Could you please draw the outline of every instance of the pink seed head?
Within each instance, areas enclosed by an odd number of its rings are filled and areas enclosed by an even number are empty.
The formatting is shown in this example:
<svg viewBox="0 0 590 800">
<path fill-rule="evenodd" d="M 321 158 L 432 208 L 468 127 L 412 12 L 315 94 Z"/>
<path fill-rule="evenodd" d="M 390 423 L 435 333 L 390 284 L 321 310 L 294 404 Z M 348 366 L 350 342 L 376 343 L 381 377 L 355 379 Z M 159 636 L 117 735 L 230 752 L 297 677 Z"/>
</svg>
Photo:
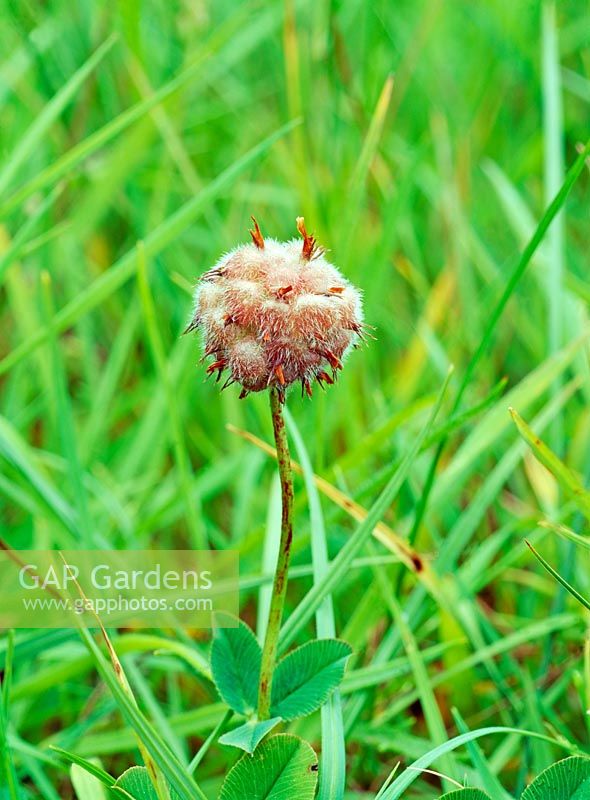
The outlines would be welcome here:
<svg viewBox="0 0 590 800">
<path fill-rule="evenodd" d="M 275 386 L 282 393 L 296 381 L 300 381 L 304 392 L 310 395 L 313 381 L 331 384 L 345 356 L 357 338 L 364 338 L 361 295 L 324 256 L 324 251 L 306 231 L 303 218 L 297 218 L 297 226 L 302 238 L 284 242 L 264 238 L 256 221 L 251 232 L 252 242 L 238 247 L 222 257 L 212 269 L 202 275 L 194 294 L 194 309 L 187 331 L 202 328 L 205 355 L 213 359 L 207 371 L 220 377 L 226 368 L 230 373 L 225 385 L 236 382 L 243 386 L 241 396 Z"/>
</svg>

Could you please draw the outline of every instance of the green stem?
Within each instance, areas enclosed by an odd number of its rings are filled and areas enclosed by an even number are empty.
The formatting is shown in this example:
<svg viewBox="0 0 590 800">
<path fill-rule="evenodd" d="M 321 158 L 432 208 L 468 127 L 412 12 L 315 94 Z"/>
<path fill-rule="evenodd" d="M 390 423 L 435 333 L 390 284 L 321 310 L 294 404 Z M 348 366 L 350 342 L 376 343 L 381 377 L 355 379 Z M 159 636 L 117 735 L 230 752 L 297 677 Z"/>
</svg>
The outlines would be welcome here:
<svg viewBox="0 0 590 800">
<path fill-rule="evenodd" d="M 258 701 L 258 720 L 269 719 L 270 713 L 272 682 L 276 661 L 278 641 L 286 593 L 293 532 L 293 486 L 291 461 L 282 409 L 281 393 L 274 387 L 270 391 L 270 400 L 274 434 L 277 452 L 277 459 L 281 485 L 282 507 L 281 534 L 267 627 L 262 656 Z"/>
</svg>

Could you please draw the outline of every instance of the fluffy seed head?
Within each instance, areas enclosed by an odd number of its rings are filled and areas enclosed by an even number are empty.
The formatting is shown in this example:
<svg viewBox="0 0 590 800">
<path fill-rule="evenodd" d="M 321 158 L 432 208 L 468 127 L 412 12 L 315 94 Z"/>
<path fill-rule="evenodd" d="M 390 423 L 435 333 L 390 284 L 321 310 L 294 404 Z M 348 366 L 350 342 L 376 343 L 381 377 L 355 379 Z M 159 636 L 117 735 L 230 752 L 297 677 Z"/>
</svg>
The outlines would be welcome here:
<svg viewBox="0 0 590 800">
<path fill-rule="evenodd" d="M 283 396 L 286 389 L 296 381 L 301 381 L 302 391 L 311 396 L 313 382 L 331 384 L 342 365 L 342 360 L 355 341 L 365 335 L 360 294 L 324 256 L 324 250 L 306 230 L 302 217 L 297 219 L 297 228 L 302 238 L 284 242 L 264 238 L 256 221 L 251 232 L 252 242 L 238 247 L 222 257 L 213 268 L 202 275 L 194 294 L 194 310 L 186 332 L 202 328 L 205 356 L 213 359 L 207 370 L 208 374 L 217 373 L 217 380 L 228 369 L 229 375 L 223 386 L 236 382 L 242 386 L 242 397 L 275 385 Z"/>
</svg>

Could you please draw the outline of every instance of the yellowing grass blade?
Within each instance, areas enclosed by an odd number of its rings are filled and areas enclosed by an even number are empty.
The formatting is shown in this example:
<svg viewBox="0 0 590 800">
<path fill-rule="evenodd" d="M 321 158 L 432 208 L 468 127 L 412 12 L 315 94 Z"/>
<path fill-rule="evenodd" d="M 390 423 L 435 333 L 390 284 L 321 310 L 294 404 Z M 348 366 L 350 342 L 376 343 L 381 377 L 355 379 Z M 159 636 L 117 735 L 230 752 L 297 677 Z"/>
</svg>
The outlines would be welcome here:
<svg viewBox="0 0 590 800">
<path fill-rule="evenodd" d="M 565 492 L 570 496 L 586 517 L 590 519 L 590 493 L 584 487 L 579 479 L 572 470 L 568 468 L 535 433 L 513 408 L 509 408 L 510 413 L 520 435 L 528 445 L 536 457 L 554 476 Z"/>
</svg>

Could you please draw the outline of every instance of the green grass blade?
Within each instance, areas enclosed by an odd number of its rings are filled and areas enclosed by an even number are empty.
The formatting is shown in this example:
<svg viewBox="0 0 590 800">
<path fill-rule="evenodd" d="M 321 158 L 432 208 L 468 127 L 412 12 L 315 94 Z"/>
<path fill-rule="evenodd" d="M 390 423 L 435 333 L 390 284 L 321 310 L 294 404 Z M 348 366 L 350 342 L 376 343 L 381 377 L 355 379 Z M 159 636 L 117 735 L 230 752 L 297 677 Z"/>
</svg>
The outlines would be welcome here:
<svg viewBox="0 0 590 800">
<path fill-rule="evenodd" d="M 170 370 L 158 325 L 156 310 L 149 284 L 145 251 L 144 245 L 141 241 L 138 245 L 138 278 L 139 292 L 142 304 L 148 339 L 159 382 L 163 385 L 166 399 L 167 417 L 176 465 L 179 477 L 180 490 L 185 511 L 188 532 L 193 549 L 206 549 L 206 544 L 202 520 L 199 518 L 193 490 L 189 459 L 181 417 L 174 386 L 170 374 Z"/>
<path fill-rule="evenodd" d="M 209 202 L 225 189 L 242 173 L 271 148 L 274 143 L 284 136 L 298 124 L 297 120 L 286 124 L 260 142 L 208 184 L 200 194 L 188 201 L 177 211 L 165 220 L 144 239 L 146 257 L 153 257 L 181 235 Z M 137 246 L 129 251 L 89 287 L 80 293 L 55 315 L 51 323 L 51 330 L 58 333 L 73 325 L 77 320 L 103 302 L 133 276 L 137 265 Z M 49 327 L 45 327 L 24 342 L 0 362 L 0 375 L 7 372 L 47 340 L 50 333 Z"/>
<path fill-rule="evenodd" d="M 318 800 L 343 800 L 346 779 L 346 756 L 342 706 L 340 691 L 336 690 L 321 708 L 321 729 L 322 741 L 319 778 Z M 298 460 L 302 468 L 309 507 L 314 585 L 321 585 L 329 568 L 326 532 L 320 497 L 315 481 L 314 471 L 302 437 L 290 412 L 286 409 L 285 413 L 290 434 L 295 444 Z M 316 633 L 319 638 L 332 638 L 336 636 L 333 602 L 331 594 L 325 597 L 316 612 Z"/>
<path fill-rule="evenodd" d="M 575 599 L 587 609 L 590 610 L 590 601 L 585 598 L 567 581 L 543 558 L 528 540 L 524 540 L 527 546 L 542 565 Z"/>
<path fill-rule="evenodd" d="M 0 194 L 4 193 L 14 177 L 25 162 L 32 154 L 45 135 L 47 131 L 91 73 L 109 52 L 117 40 L 117 34 L 112 34 L 74 74 L 47 104 L 17 145 L 15 149 L 10 155 L 0 173 Z"/>
<path fill-rule="evenodd" d="M 20 435 L 6 419 L 0 416 L 0 456 L 13 466 L 23 477 L 34 494 L 69 533 L 77 540 L 81 536 L 76 513 L 72 507 L 37 465 L 33 449 L 24 441 Z M 71 543 L 70 539 L 62 539 L 62 543 L 67 542 Z"/>
<path fill-rule="evenodd" d="M 133 691 L 141 700 L 151 720 L 180 761 L 186 765 L 187 761 L 181 740 L 177 736 L 168 722 L 167 715 L 162 709 L 149 683 L 144 677 L 140 668 L 132 657 L 126 657 L 124 661 L 124 669 Z"/>
<path fill-rule="evenodd" d="M 284 650 L 317 610 L 325 599 L 339 583 L 349 568 L 352 561 L 368 540 L 375 526 L 381 519 L 395 498 L 406 479 L 423 442 L 428 435 L 443 402 L 450 379 L 450 370 L 441 389 L 436 403 L 425 426 L 415 439 L 414 443 L 401 462 L 398 468 L 380 495 L 371 507 L 367 516 L 331 564 L 321 584 L 314 585 L 297 607 L 286 622 L 281 633 L 280 644 Z"/>
<path fill-rule="evenodd" d="M 563 181 L 564 173 L 564 147 L 563 116 L 556 6 L 554 0 L 545 0 L 542 7 L 542 65 L 545 193 L 546 202 L 556 195 Z M 564 330 L 565 219 L 563 209 L 557 215 L 547 232 L 548 270 L 546 283 L 547 315 L 547 340 L 549 354 L 556 352 L 562 345 Z M 560 414 L 552 425 L 550 441 L 558 452 L 562 452 L 563 425 Z M 558 379 L 551 389 L 555 395 L 561 387 Z"/>
<path fill-rule="evenodd" d="M 96 545 L 94 539 L 83 472 L 81 468 L 76 437 L 76 429 L 68 386 L 68 379 L 60 348 L 53 333 L 48 342 L 49 346 L 50 364 L 53 377 L 52 389 L 55 396 L 55 406 L 56 420 L 60 441 L 67 467 L 67 475 L 76 509 L 82 547 L 89 549 Z M 51 279 L 47 272 L 42 272 L 41 277 L 41 289 L 46 322 L 52 317 L 54 312 Z"/>
<path fill-rule="evenodd" d="M 103 783 L 105 786 L 112 787 L 116 779 L 112 777 L 109 773 L 104 770 L 91 761 L 76 754 L 54 745 L 50 745 L 50 749 L 60 758 L 70 764 L 75 764 L 80 767 Z"/>
<path fill-rule="evenodd" d="M 466 747 L 483 789 L 495 800 L 513 800 L 512 796 L 505 790 L 492 770 L 481 748 L 477 742 L 474 740 L 467 743 Z M 458 710 L 455 707 L 452 711 L 459 733 L 464 734 L 469 732 L 468 728 Z"/>
<path fill-rule="evenodd" d="M 209 81 L 219 69 L 213 57 L 216 50 L 228 42 L 232 45 L 220 53 L 221 66 L 226 69 L 234 62 L 245 56 L 260 41 L 270 34 L 276 25 L 278 15 L 274 9 L 256 16 L 255 25 L 243 26 L 250 13 L 249 5 L 245 4 L 217 30 L 195 62 L 144 100 L 131 107 L 69 150 L 10 196 L 0 208 L 0 215 L 4 215 L 24 202 L 28 197 L 70 173 L 86 159 L 128 128 L 146 116 L 149 112 L 197 77 L 206 68 Z"/>
<path fill-rule="evenodd" d="M 52 207 L 54 203 L 61 193 L 62 187 L 58 186 L 42 200 L 25 222 L 14 237 L 9 246 L 0 257 L 0 284 L 5 271 L 14 261 L 20 257 L 29 242 L 29 236 L 36 226 L 39 220 L 42 219 L 48 209 Z"/>
<path fill-rule="evenodd" d="M 590 492 L 583 486 L 578 478 L 550 449 L 534 432 L 513 408 L 509 408 L 510 413 L 520 435 L 529 447 L 537 459 L 553 474 L 560 485 L 576 504 L 588 519 L 590 519 Z"/>
<path fill-rule="evenodd" d="M 109 356 L 103 367 L 101 376 L 94 395 L 94 401 L 89 414 L 81 430 L 80 441 L 81 460 L 85 465 L 89 460 L 94 448 L 102 437 L 106 437 L 110 416 L 109 412 L 113 405 L 124 368 L 132 358 L 132 350 L 141 316 L 141 311 L 138 303 L 134 297 L 127 307 L 125 316 L 109 349 Z"/>
<path fill-rule="evenodd" d="M 585 335 L 572 342 L 559 353 L 543 362 L 518 383 L 515 387 L 492 408 L 469 434 L 454 455 L 452 461 L 438 477 L 432 493 L 431 508 L 440 510 L 443 504 L 448 502 L 450 497 L 455 497 L 467 478 L 477 466 L 480 458 L 491 449 L 501 436 L 510 429 L 511 422 L 506 410 L 511 405 L 517 407 L 529 407 L 541 399 L 556 377 L 570 365 L 577 354 L 589 338 Z M 578 381 L 570 384 L 571 388 L 567 393 L 562 394 L 561 403 L 570 396 L 572 389 L 580 385 Z"/>
<path fill-rule="evenodd" d="M 543 637 L 549 636 L 557 631 L 576 626 L 578 621 L 573 614 L 563 614 L 539 621 L 507 635 L 491 644 L 481 648 L 443 672 L 433 675 L 430 682 L 432 687 L 443 685 L 471 668 L 512 650 L 524 643 L 532 643 Z M 374 721 L 376 725 L 395 719 L 407 708 L 419 699 L 419 692 L 414 689 L 398 700 L 394 701 L 388 708 L 375 717 Z"/>
<path fill-rule="evenodd" d="M 453 410 L 457 410 L 466 389 L 470 383 L 478 363 L 489 347 L 498 322 L 507 304 L 525 272 L 551 224 L 563 207 L 574 185 L 582 173 L 587 159 L 590 154 L 590 138 L 570 168 L 561 187 L 547 208 L 508 280 L 504 289 L 497 303 L 490 314 L 482 339 L 475 353 L 470 360 L 466 370 L 454 403 Z"/>
<path fill-rule="evenodd" d="M 590 138 L 568 171 L 561 188 L 547 208 L 509 278 L 498 301 L 490 313 L 484 333 L 477 349 L 469 361 L 454 402 L 451 415 L 458 411 L 464 394 L 471 381 L 478 363 L 489 348 L 497 325 L 507 304 L 524 274 L 552 222 L 564 205 L 567 198 L 583 170 L 590 152 Z M 446 439 L 442 439 L 432 460 L 410 537 L 411 543 L 415 539 L 427 506 L 429 496 L 433 486 L 437 467 L 446 443 Z"/>
<path fill-rule="evenodd" d="M 436 569 L 440 574 L 453 570 L 461 554 L 468 545 L 488 509 L 524 455 L 525 446 L 518 440 L 506 450 L 475 493 L 469 507 L 457 519 L 448 532 L 444 542 L 442 543 L 436 563 Z M 539 413 L 535 419 L 535 424 L 541 431 L 549 424 L 556 414 L 567 402 L 579 385 L 578 381 L 574 380 L 564 387 L 559 395 L 551 400 Z"/>
<path fill-rule="evenodd" d="M 399 776 L 385 791 L 381 791 L 376 795 L 375 800 L 398 800 L 409 786 L 420 776 L 420 771 L 427 768 L 439 758 L 463 745 L 489 735 L 512 733 L 531 738 L 536 738 L 551 742 L 556 745 L 569 750 L 572 746 L 561 741 L 554 740 L 549 737 L 525 730 L 516 728 L 498 726 L 484 728 L 459 735 L 438 746 L 413 762 L 411 766 L 402 772 Z"/>
<path fill-rule="evenodd" d="M 153 108 L 175 93 L 193 78 L 202 66 L 200 62 L 189 67 L 146 99 L 123 112 L 114 119 L 73 147 L 10 196 L 0 208 L 1 214 L 6 214 L 23 203 L 29 196 L 55 182 L 72 171 L 86 159 L 103 147 L 133 124 L 141 119 Z"/>
<path fill-rule="evenodd" d="M 81 634 L 88 648 L 103 679 L 112 693 L 124 716 L 131 725 L 145 748 L 177 794 L 181 800 L 194 800 L 196 796 L 202 800 L 207 800 L 206 796 L 176 756 L 137 707 L 123 688 L 102 654 L 93 638 L 87 630 L 81 628 Z"/>
<path fill-rule="evenodd" d="M 403 610 L 393 592 L 391 582 L 382 567 L 376 567 L 375 572 L 385 603 L 389 609 L 393 622 L 400 632 L 407 657 L 411 667 L 416 687 L 430 739 L 436 744 L 441 744 L 447 740 L 447 734 L 444 722 L 434 692 L 423 657 L 415 637 L 404 616 Z M 446 775 L 452 775 L 456 773 L 457 767 L 455 760 L 448 754 L 441 758 L 441 771 Z M 447 781 L 443 781 L 443 788 L 450 789 L 452 785 Z"/>
<path fill-rule="evenodd" d="M 590 538 L 577 533 L 570 528 L 562 524 L 554 523 L 548 520 L 540 520 L 539 526 L 553 531 L 564 538 L 590 551 Z"/>
<path fill-rule="evenodd" d="M 112 641 L 113 647 L 119 655 L 131 653 L 154 653 L 158 655 L 170 654 L 177 657 L 193 670 L 195 674 L 207 682 L 211 681 L 208 663 L 195 647 L 190 647 L 169 637 L 140 633 L 133 633 L 115 637 Z M 90 655 L 85 654 L 36 670 L 34 674 L 20 680 L 14 685 L 13 696 L 16 700 L 21 700 L 41 694 L 52 688 L 76 677 L 82 678 L 91 670 L 93 662 Z M 45 649 L 47 645 L 41 640 L 40 648 Z"/>
<path fill-rule="evenodd" d="M 12 749 L 9 742 L 8 730 L 9 718 L 9 703 L 11 691 L 14 654 L 14 631 L 9 631 L 7 639 L 7 649 L 4 666 L 4 672 L 1 684 L 0 707 L 0 784 L 7 790 L 7 800 L 21 800 L 21 793 L 12 756 Z"/>
<path fill-rule="evenodd" d="M 205 739 L 188 766 L 188 771 L 192 776 L 204 758 L 212 744 L 216 741 L 219 735 L 233 717 L 234 713 L 231 709 L 228 709 L 225 715 L 221 717 L 207 738 Z"/>
</svg>

